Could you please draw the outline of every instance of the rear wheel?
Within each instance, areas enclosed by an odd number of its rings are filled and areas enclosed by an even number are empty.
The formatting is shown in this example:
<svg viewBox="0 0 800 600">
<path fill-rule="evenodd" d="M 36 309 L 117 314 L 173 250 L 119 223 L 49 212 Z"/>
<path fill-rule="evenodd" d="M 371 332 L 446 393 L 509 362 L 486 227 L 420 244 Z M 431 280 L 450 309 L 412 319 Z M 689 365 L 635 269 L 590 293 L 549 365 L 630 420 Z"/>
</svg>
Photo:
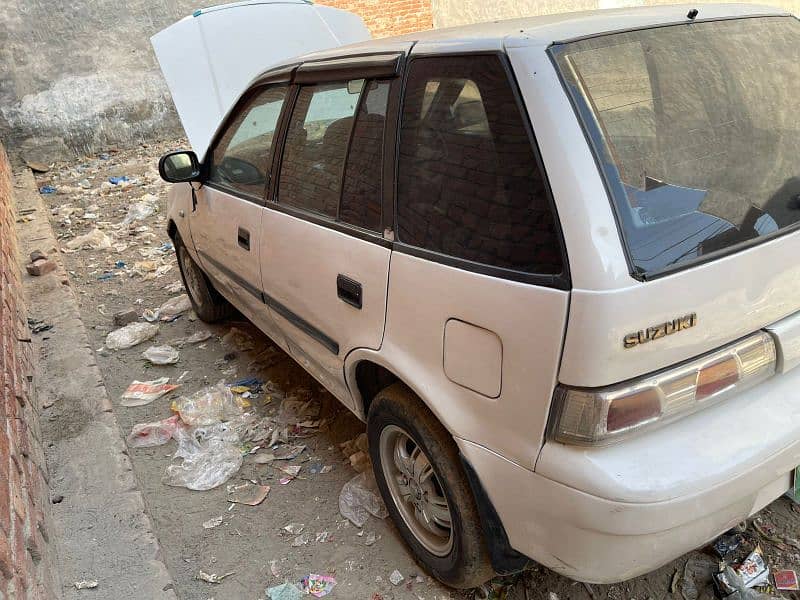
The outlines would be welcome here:
<svg viewBox="0 0 800 600">
<path fill-rule="evenodd" d="M 391 515 L 403 538 L 426 568 L 443 583 L 458 588 L 476 587 L 494 576 L 491 567 L 475 502 L 461 465 L 458 450 L 450 434 L 407 386 L 398 382 L 381 391 L 371 404 L 368 419 L 368 432 L 370 451 L 377 483 Z"/>
<path fill-rule="evenodd" d="M 180 236 L 176 235 L 174 244 L 178 263 L 184 285 L 195 312 L 202 321 L 212 323 L 229 318 L 233 313 L 233 308 L 230 304 L 215 288 L 206 275 L 195 262 L 188 251 Z"/>
</svg>

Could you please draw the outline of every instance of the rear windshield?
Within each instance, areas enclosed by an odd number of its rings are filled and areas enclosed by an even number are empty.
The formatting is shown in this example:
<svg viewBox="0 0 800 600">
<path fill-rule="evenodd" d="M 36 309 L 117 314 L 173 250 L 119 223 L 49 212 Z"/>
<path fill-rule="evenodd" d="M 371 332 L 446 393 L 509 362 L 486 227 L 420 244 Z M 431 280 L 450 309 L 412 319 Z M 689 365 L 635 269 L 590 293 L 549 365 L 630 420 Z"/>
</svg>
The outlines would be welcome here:
<svg viewBox="0 0 800 600">
<path fill-rule="evenodd" d="M 764 17 L 677 25 L 601 36 L 553 46 L 552 53 L 585 124 L 612 195 L 622 236 L 635 274 L 645 278 L 745 246 L 789 230 L 800 221 L 800 22 L 792 17 Z"/>
</svg>

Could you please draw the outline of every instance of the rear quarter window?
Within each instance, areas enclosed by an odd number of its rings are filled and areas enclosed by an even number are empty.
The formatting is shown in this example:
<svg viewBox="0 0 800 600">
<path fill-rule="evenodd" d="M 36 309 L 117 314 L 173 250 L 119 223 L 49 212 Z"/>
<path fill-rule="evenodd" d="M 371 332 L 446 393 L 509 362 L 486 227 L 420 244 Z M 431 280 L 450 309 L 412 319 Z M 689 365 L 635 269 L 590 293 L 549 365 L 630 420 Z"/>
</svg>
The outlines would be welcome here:
<svg viewBox="0 0 800 600">
<path fill-rule="evenodd" d="M 800 223 L 800 23 L 793 17 L 763 17 L 670 26 L 600 36 L 553 46 L 551 52 L 581 115 L 610 190 L 620 228 L 634 274 L 646 278 L 709 259 L 793 229 Z"/>
<path fill-rule="evenodd" d="M 506 70 L 497 55 L 418 58 L 411 61 L 403 105 L 399 147 L 397 209 L 399 241 L 415 247 L 487 266 L 533 274 L 560 274 L 563 270 L 560 247 L 543 173 L 539 167 L 522 113 Z"/>
</svg>

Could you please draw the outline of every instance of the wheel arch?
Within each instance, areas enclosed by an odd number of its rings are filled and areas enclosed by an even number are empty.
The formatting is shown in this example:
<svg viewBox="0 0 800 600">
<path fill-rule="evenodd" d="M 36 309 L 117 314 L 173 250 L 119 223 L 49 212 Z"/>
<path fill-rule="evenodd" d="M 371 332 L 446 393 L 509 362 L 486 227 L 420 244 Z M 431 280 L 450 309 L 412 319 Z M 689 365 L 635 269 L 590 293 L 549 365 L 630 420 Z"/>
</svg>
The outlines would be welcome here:
<svg viewBox="0 0 800 600">
<path fill-rule="evenodd" d="M 178 228 L 176 223 L 174 219 L 170 218 L 167 225 L 167 230 L 168 236 L 174 243 L 178 234 Z"/>
<path fill-rule="evenodd" d="M 347 383 L 353 397 L 355 414 L 362 420 L 366 421 L 370 405 L 377 393 L 394 383 L 399 382 L 407 386 L 425 405 L 451 434 L 455 434 L 442 415 L 424 394 L 417 378 L 412 376 L 394 363 L 382 352 L 362 348 L 352 351 L 348 356 L 345 362 L 345 375 Z"/>
<path fill-rule="evenodd" d="M 426 398 L 420 389 L 420 385 L 413 385 L 411 381 L 420 381 L 390 362 L 385 354 L 375 350 L 359 349 L 351 352 L 345 362 L 345 376 L 354 401 L 354 411 L 359 418 L 366 421 L 370 405 L 377 393 L 389 385 L 399 382 L 407 386 L 431 412 L 434 416 L 455 439 L 455 434 L 442 415 Z M 505 528 L 476 471 L 459 449 L 459 454 L 464 472 L 478 509 L 481 525 L 487 545 L 492 566 L 498 574 L 506 575 L 519 572 L 531 564 L 531 559 L 515 550 L 510 546 Z"/>
</svg>

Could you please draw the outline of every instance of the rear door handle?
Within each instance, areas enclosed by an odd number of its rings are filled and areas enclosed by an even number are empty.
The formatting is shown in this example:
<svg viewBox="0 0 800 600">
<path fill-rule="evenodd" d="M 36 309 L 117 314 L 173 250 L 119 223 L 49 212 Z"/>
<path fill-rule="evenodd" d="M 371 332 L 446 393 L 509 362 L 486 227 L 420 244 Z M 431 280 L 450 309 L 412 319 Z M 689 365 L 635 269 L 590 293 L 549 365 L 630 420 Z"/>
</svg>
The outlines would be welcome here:
<svg viewBox="0 0 800 600">
<path fill-rule="evenodd" d="M 340 299 L 346 303 L 360 310 L 362 307 L 362 299 L 363 295 L 361 283 L 341 274 L 337 275 L 337 294 Z"/>
<path fill-rule="evenodd" d="M 248 251 L 250 251 L 250 233 L 245 229 L 239 226 L 237 236 L 237 241 L 239 246 Z"/>
</svg>

